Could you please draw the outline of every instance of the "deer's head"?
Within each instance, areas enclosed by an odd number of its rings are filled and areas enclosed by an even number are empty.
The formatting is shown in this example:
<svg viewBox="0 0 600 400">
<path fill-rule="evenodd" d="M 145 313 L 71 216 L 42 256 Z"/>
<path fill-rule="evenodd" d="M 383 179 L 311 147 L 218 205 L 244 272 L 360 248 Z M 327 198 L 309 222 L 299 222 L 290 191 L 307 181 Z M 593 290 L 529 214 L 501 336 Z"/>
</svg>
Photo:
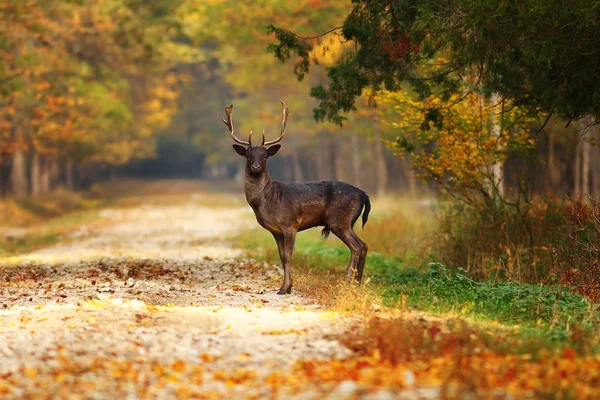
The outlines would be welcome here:
<svg viewBox="0 0 600 400">
<path fill-rule="evenodd" d="M 264 129 L 262 135 L 262 141 L 261 145 L 252 145 L 252 129 L 247 141 L 241 140 L 234 134 L 232 119 L 232 114 L 233 104 L 225 108 L 227 119 L 224 118 L 223 121 L 228 127 L 231 137 L 237 144 L 233 144 L 233 147 L 236 152 L 247 159 L 247 166 L 252 174 L 260 174 L 265 170 L 267 158 L 276 154 L 282 146 L 278 142 L 282 139 L 285 134 L 285 129 L 287 118 L 289 114 L 289 110 L 282 101 L 283 110 L 282 113 L 281 134 L 278 138 L 270 141 L 265 141 L 265 134 Z"/>
</svg>

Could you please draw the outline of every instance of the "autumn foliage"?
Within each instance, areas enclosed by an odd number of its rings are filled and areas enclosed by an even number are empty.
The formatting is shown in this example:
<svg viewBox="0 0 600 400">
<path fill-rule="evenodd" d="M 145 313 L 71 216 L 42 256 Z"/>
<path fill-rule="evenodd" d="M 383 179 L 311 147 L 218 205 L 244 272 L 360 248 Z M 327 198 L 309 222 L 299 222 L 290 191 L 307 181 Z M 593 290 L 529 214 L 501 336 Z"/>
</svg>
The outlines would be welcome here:
<svg viewBox="0 0 600 400">
<path fill-rule="evenodd" d="M 153 150 L 152 132 L 168 123 L 173 112 L 177 80 L 168 70 L 177 60 L 170 57 L 171 47 L 161 36 L 177 34 L 174 22 L 160 13 L 160 7 L 177 8 L 180 2 L 137 6 L 135 2 L 111 0 L 73 2 L 69 1 L 13 0 L 3 2 L 0 6 L 3 29 L 0 33 L 0 78 L 2 85 L 0 100 L 2 161 L 12 161 L 14 179 L 23 180 L 25 155 L 32 160 L 31 191 L 41 191 L 36 170 L 58 176 L 58 167 L 86 162 L 106 162 L 112 164 L 122 164 L 133 158 L 151 154 Z"/>
<path fill-rule="evenodd" d="M 505 162 L 510 154 L 516 152 L 529 152 L 534 149 L 535 141 L 530 136 L 533 120 L 523 111 L 509 104 L 494 104 L 489 96 L 466 90 L 464 94 L 454 95 L 447 100 L 434 94 L 422 100 L 406 91 L 392 92 L 385 92 L 376 96 L 376 100 L 382 105 L 382 117 L 397 133 L 396 139 L 388 141 L 389 146 L 400 156 L 409 155 L 415 167 L 425 177 L 431 178 L 464 201 L 473 202 L 482 194 L 489 196 L 501 196 L 500 184 L 495 167 Z"/>
</svg>

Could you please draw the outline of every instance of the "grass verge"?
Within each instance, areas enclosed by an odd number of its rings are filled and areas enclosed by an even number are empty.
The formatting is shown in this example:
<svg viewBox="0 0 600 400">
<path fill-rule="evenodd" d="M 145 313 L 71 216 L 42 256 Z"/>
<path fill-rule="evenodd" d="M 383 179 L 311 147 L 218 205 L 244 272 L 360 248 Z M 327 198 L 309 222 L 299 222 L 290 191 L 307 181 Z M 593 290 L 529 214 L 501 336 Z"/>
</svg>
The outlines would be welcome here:
<svg viewBox="0 0 600 400">
<path fill-rule="evenodd" d="M 559 352 L 568 347 L 578 354 L 600 353 L 600 342 L 596 333 L 599 322 L 598 306 L 565 286 L 532 284 L 509 281 L 494 282 L 490 281 L 477 282 L 469 277 L 466 271 L 451 269 L 437 262 L 429 255 L 427 241 L 428 216 L 412 212 L 419 217 L 409 222 L 405 210 L 390 208 L 383 212 L 376 211 L 364 232 L 357 232 L 371 246 L 366 265 L 367 284 L 357 288 L 340 281 L 350 257 L 349 250 L 336 237 L 323 243 L 317 230 L 302 232 L 297 236 L 292 263 L 294 270 L 295 288 L 329 306 L 340 311 L 356 311 L 373 315 L 382 305 L 389 312 L 403 312 L 404 316 L 425 313 L 426 319 L 433 314 L 454 323 L 466 324 L 479 340 L 496 350 L 508 354 L 541 354 L 545 351 Z M 276 245 L 271 235 L 264 229 L 242 233 L 237 239 L 237 247 L 249 249 L 248 255 L 256 259 L 274 263 L 280 263 Z M 503 339 L 489 340 L 495 336 Z"/>
</svg>

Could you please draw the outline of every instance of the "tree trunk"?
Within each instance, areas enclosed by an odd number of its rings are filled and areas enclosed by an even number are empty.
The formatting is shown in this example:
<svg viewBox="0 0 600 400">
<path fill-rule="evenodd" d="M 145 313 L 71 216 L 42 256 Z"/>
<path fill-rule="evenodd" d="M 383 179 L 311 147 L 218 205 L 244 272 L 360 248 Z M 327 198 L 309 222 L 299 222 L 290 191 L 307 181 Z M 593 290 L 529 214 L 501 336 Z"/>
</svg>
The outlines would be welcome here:
<svg viewBox="0 0 600 400">
<path fill-rule="evenodd" d="M 593 134 L 595 139 L 595 146 L 592 150 L 592 166 L 591 164 L 592 172 L 592 193 L 595 199 L 600 200 L 600 125 L 595 125 Z"/>
<path fill-rule="evenodd" d="M 36 152 L 34 152 L 31 158 L 30 175 L 30 179 L 31 195 L 35 197 L 40 195 L 42 191 L 41 188 L 41 180 L 42 160 L 40 154 Z"/>
<path fill-rule="evenodd" d="M 405 173 L 409 190 L 409 195 L 412 197 L 416 197 L 418 193 L 417 192 L 417 181 L 416 174 L 413 168 L 412 161 L 409 155 L 406 156 L 402 163 Z"/>
<path fill-rule="evenodd" d="M 589 183 L 590 169 L 591 146 L 588 141 L 589 135 L 592 128 L 593 120 L 591 116 L 581 118 L 577 121 L 578 125 L 579 135 L 576 145 L 576 149 L 574 171 L 575 189 L 574 191 L 577 198 L 588 195 L 590 191 L 590 181 Z"/>
<path fill-rule="evenodd" d="M 13 193 L 16 198 L 23 198 L 27 197 L 28 192 L 28 188 L 26 172 L 26 164 L 25 155 L 21 145 L 17 139 L 17 147 L 14 152 L 12 160 L 11 181 L 11 185 Z"/>
<path fill-rule="evenodd" d="M 74 188 L 73 167 L 73 161 L 69 159 L 67 159 L 65 165 L 65 174 L 66 186 L 71 190 L 75 189 Z"/>
<path fill-rule="evenodd" d="M 353 134 L 350 141 L 351 145 L 352 160 L 353 178 L 353 183 L 355 186 L 360 188 L 362 185 L 360 173 L 361 173 L 360 156 L 360 149 L 359 138 L 357 134 Z"/>
<path fill-rule="evenodd" d="M 385 195 L 387 189 L 388 181 L 388 175 L 384 152 L 380 134 L 379 127 L 375 124 L 374 137 L 374 147 L 373 147 L 376 166 L 377 186 L 377 191 L 376 189 L 377 196 L 381 196 Z M 375 123 L 377 124 L 377 120 Z"/>
<path fill-rule="evenodd" d="M 492 188 L 497 189 L 499 197 L 504 197 L 505 192 L 504 171 L 504 162 L 500 161 L 494 163 L 492 166 Z M 491 118 L 491 133 L 493 137 L 498 138 L 502 135 L 502 117 L 495 106 L 491 111 L 490 120 Z M 492 107 L 496 105 L 500 102 L 500 97 L 495 93 L 491 98 L 491 105 Z"/>
<path fill-rule="evenodd" d="M 332 163 L 332 169 L 334 173 L 334 179 L 342 181 L 346 181 L 347 179 L 344 166 L 344 150 L 342 147 L 343 142 L 339 140 L 336 140 L 338 135 L 335 135 L 333 140 L 331 142 Z"/>
<path fill-rule="evenodd" d="M 323 142 L 316 151 L 317 170 L 318 180 L 328 180 L 332 179 L 331 173 L 330 160 L 331 160 L 330 155 L 331 150 L 329 144 Z"/>
<path fill-rule="evenodd" d="M 10 182 L 12 166 L 9 159 L 4 159 L 0 164 L 0 197 L 5 198 L 10 189 Z"/>
<path fill-rule="evenodd" d="M 575 145 L 575 154 L 573 170 L 573 178 L 574 182 L 573 193 L 575 198 L 579 198 L 581 194 L 581 151 L 582 147 L 578 138 Z"/>
<path fill-rule="evenodd" d="M 40 181 L 40 193 L 45 194 L 49 193 L 51 189 L 51 161 L 47 157 L 43 157 L 41 162 Z"/>
<path fill-rule="evenodd" d="M 49 166 L 50 182 L 50 190 L 53 190 L 60 182 L 60 167 L 59 162 L 57 158 L 52 158 Z"/>
<path fill-rule="evenodd" d="M 552 141 L 551 136 L 548 139 L 548 148 L 547 183 L 547 192 L 554 193 L 558 184 L 560 183 L 560 171 L 556 164 L 555 145 Z"/>
<path fill-rule="evenodd" d="M 297 151 L 292 152 L 292 158 L 294 177 L 294 181 L 297 182 L 302 182 L 303 180 L 303 175 L 299 157 Z"/>
<path fill-rule="evenodd" d="M 318 146 L 313 152 L 316 170 L 316 180 L 325 180 L 324 177 L 324 170 L 325 166 L 324 165 L 324 160 L 325 162 L 323 155 L 322 146 Z"/>
<path fill-rule="evenodd" d="M 589 142 L 589 135 L 586 135 L 586 139 L 582 141 L 582 175 L 581 192 L 582 196 L 587 197 L 590 193 L 591 186 L 590 185 L 590 172 L 591 158 L 592 146 Z"/>
</svg>

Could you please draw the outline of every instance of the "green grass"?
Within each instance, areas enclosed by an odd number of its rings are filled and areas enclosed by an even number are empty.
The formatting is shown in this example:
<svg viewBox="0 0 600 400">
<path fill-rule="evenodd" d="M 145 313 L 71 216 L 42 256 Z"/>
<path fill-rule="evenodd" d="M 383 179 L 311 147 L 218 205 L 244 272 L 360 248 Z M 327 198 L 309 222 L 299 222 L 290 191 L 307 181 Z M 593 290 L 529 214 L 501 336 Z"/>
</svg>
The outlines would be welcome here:
<svg viewBox="0 0 600 400">
<path fill-rule="evenodd" d="M 423 311 L 448 317 L 466 319 L 481 326 L 484 331 L 494 332 L 499 329 L 525 343 L 517 352 L 546 348 L 558 350 L 566 346 L 571 347 L 583 353 L 600 352 L 596 331 L 598 326 L 598 307 L 580 295 L 571 291 L 569 287 L 558 285 L 535 285 L 509 281 L 501 282 L 478 282 L 470 278 L 465 270 L 453 270 L 435 261 L 425 252 L 414 249 L 401 248 L 399 253 L 370 251 L 367 258 L 365 273 L 368 278 L 367 289 L 384 305 L 391 308 Z M 298 233 L 292 260 L 294 273 L 308 273 L 329 280 L 342 275 L 350 258 L 350 251 L 335 237 L 325 242 L 321 240 L 318 229 Z M 237 246 L 248 249 L 249 255 L 256 259 L 280 264 L 275 240 L 262 228 L 241 234 L 237 239 Z M 389 236 L 389 230 L 395 227 L 393 223 L 387 223 L 387 216 L 376 216 L 373 230 L 368 234 L 375 243 L 382 233 Z M 361 237 L 365 237 L 368 230 L 364 233 L 357 231 Z M 378 245 L 379 249 L 392 246 Z M 369 238 L 364 239 L 370 244 Z"/>
</svg>

